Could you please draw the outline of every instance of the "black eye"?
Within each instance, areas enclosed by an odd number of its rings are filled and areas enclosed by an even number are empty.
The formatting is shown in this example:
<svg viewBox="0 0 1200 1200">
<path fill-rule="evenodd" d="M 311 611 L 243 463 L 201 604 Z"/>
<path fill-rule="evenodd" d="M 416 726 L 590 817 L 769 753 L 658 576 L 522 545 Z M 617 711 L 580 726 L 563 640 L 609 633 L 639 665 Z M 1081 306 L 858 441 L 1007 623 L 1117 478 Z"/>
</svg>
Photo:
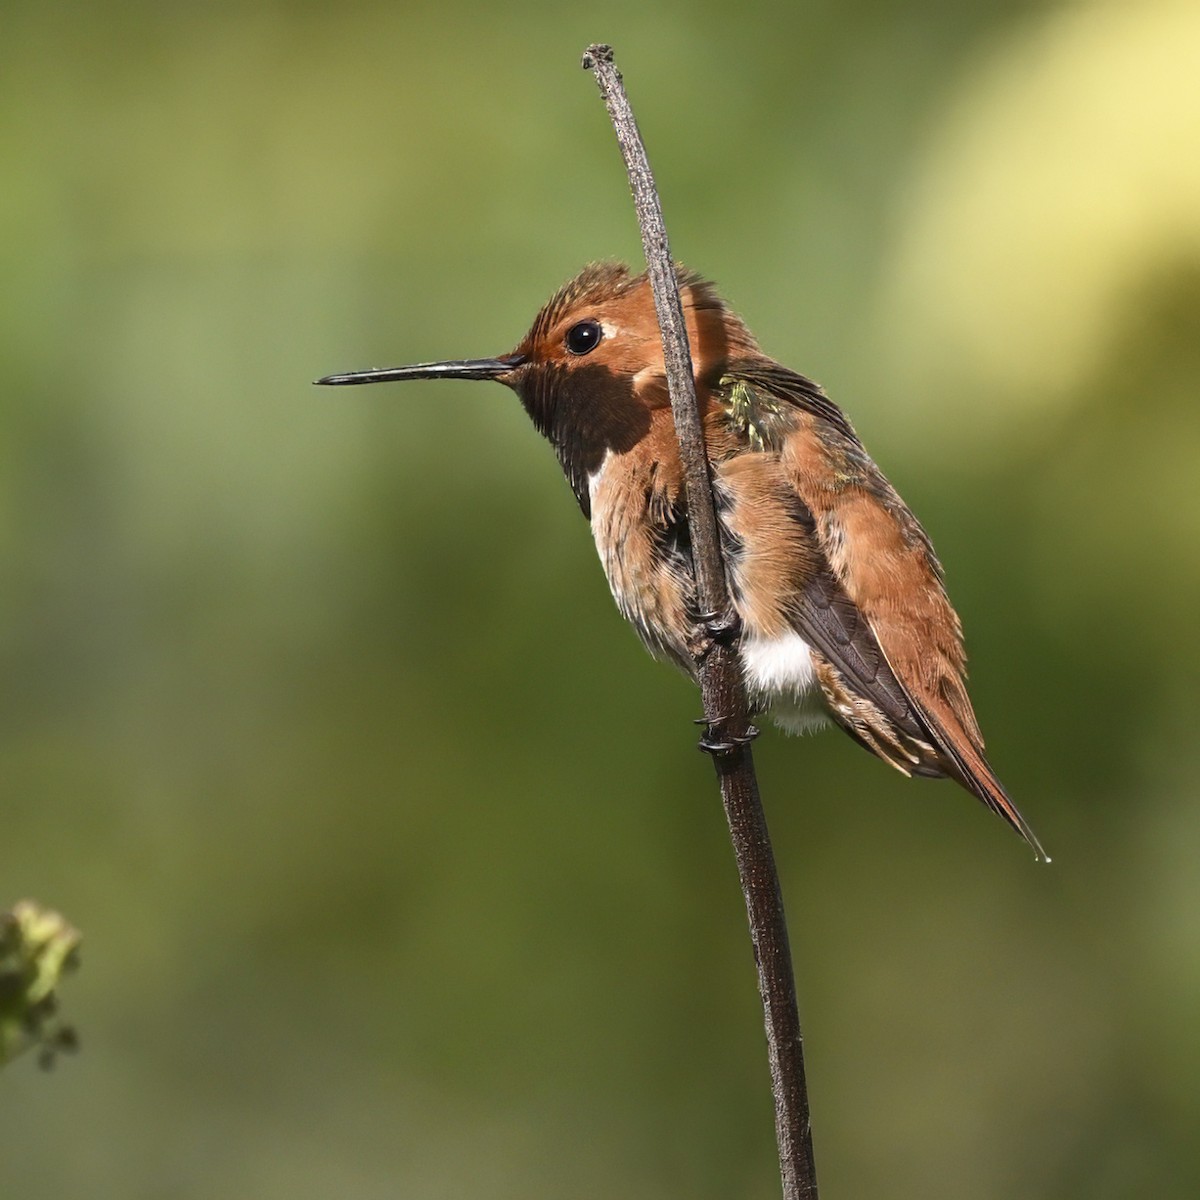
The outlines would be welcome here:
<svg viewBox="0 0 1200 1200">
<path fill-rule="evenodd" d="M 583 356 L 591 352 L 602 340 L 603 332 L 599 323 L 594 320 L 585 320 L 573 326 L 567 333 L 565 339 L 565 345 L 569 352 L 578 356 Z"/>
</svg>

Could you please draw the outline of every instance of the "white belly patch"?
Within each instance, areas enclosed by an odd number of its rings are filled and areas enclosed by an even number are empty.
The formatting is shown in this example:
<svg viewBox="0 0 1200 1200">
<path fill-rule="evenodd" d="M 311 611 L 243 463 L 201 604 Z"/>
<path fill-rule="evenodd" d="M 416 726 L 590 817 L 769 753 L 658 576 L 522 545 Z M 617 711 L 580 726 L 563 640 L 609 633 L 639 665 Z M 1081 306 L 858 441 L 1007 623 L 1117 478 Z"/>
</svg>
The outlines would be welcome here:
<svg viewBox="0 0 1200 1200">
<path fill-rule="evenodd" d="M 799 734 L 825 726 L 828 721 L 809 646 L 798 634 L 790 633 L 774 638 L 746 637 L 740 646 L 746 683 L 754 700 L 768 708 L 776 724 L 788 733 Z"/>
</svg>

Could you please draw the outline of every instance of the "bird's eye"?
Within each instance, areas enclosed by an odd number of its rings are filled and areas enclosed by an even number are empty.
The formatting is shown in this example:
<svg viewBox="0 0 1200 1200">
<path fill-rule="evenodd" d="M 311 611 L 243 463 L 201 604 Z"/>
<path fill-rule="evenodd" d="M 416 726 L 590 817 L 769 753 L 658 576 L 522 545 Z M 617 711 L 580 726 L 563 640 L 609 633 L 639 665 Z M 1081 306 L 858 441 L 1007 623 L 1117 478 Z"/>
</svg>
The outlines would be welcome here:
<svg viewBox="0 0 1200 1200">
<path fill-rule="evenodd" d="M 573 326 L 567 333 L 565 337 L 565 344 L 567 349 L 572 355 L 581 356 L 588 354 L 599 344 L 603 336 L 602 328 L 596 320 L 585 320 Z"/>
</svg>

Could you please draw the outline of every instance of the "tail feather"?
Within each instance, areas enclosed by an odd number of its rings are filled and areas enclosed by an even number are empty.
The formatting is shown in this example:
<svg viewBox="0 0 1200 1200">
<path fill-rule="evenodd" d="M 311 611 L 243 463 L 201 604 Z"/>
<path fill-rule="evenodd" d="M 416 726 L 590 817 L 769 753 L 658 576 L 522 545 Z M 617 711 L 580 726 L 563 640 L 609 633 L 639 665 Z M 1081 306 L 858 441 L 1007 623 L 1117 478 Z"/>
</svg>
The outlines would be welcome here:
<svg viewBox="0 0 1200 1200">
<path fill-rule="evenodd" d="M 986 760 L 982 752 L 961 729 L 950 731 L 936 718 L 926 713 L 927 720 L 939 748 L 947 759 L 948 775 L 1009 824 L 1034 850 L 1036 859 L 1048 863 L 1051 859 L 1033 830 L 1012 801 Z"/>
</svg>

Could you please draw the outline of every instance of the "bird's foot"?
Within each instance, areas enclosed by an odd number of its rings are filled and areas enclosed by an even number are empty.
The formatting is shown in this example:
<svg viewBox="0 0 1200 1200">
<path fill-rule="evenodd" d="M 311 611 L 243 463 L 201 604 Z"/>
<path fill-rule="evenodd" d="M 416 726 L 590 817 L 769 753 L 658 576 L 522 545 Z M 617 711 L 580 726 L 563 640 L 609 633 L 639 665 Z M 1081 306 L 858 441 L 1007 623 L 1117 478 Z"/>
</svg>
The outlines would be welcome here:
<svg viewBox="0 0 1200 1200">
<path fill-rule="evenodd" d="M 734 645 L 741 635 L 743 626 L 741 618 L 733 607 L 722 611 L 708 611 L 700 615 L 700 626 L 709 639 L 715 643 L 725 645 Z"/>
<path fill-rule="evenodd" d="M 705 718 L 696 719 L 694 723 L 704 727 L 704 732 L 698 742 L 698 749 L 715 756 L 732 754 L 750 743 L 759 736 L 760 730 L 755 726 L 748 723 L 744 732 L 735 734 L 726 728 L 729 717 L 719 717 L 712 720 Z"/>
<path fill-rule="evenodd" d="M 689 650 L 696 664 L 703 663 L 718 645 L 729 647 L 736 645 L 741 635 L 743 627 L 741 618 L 734 609 L 722 611 L 710 611 L 700 614 L 696 628 L 688 643 Z"/>
</svg>

